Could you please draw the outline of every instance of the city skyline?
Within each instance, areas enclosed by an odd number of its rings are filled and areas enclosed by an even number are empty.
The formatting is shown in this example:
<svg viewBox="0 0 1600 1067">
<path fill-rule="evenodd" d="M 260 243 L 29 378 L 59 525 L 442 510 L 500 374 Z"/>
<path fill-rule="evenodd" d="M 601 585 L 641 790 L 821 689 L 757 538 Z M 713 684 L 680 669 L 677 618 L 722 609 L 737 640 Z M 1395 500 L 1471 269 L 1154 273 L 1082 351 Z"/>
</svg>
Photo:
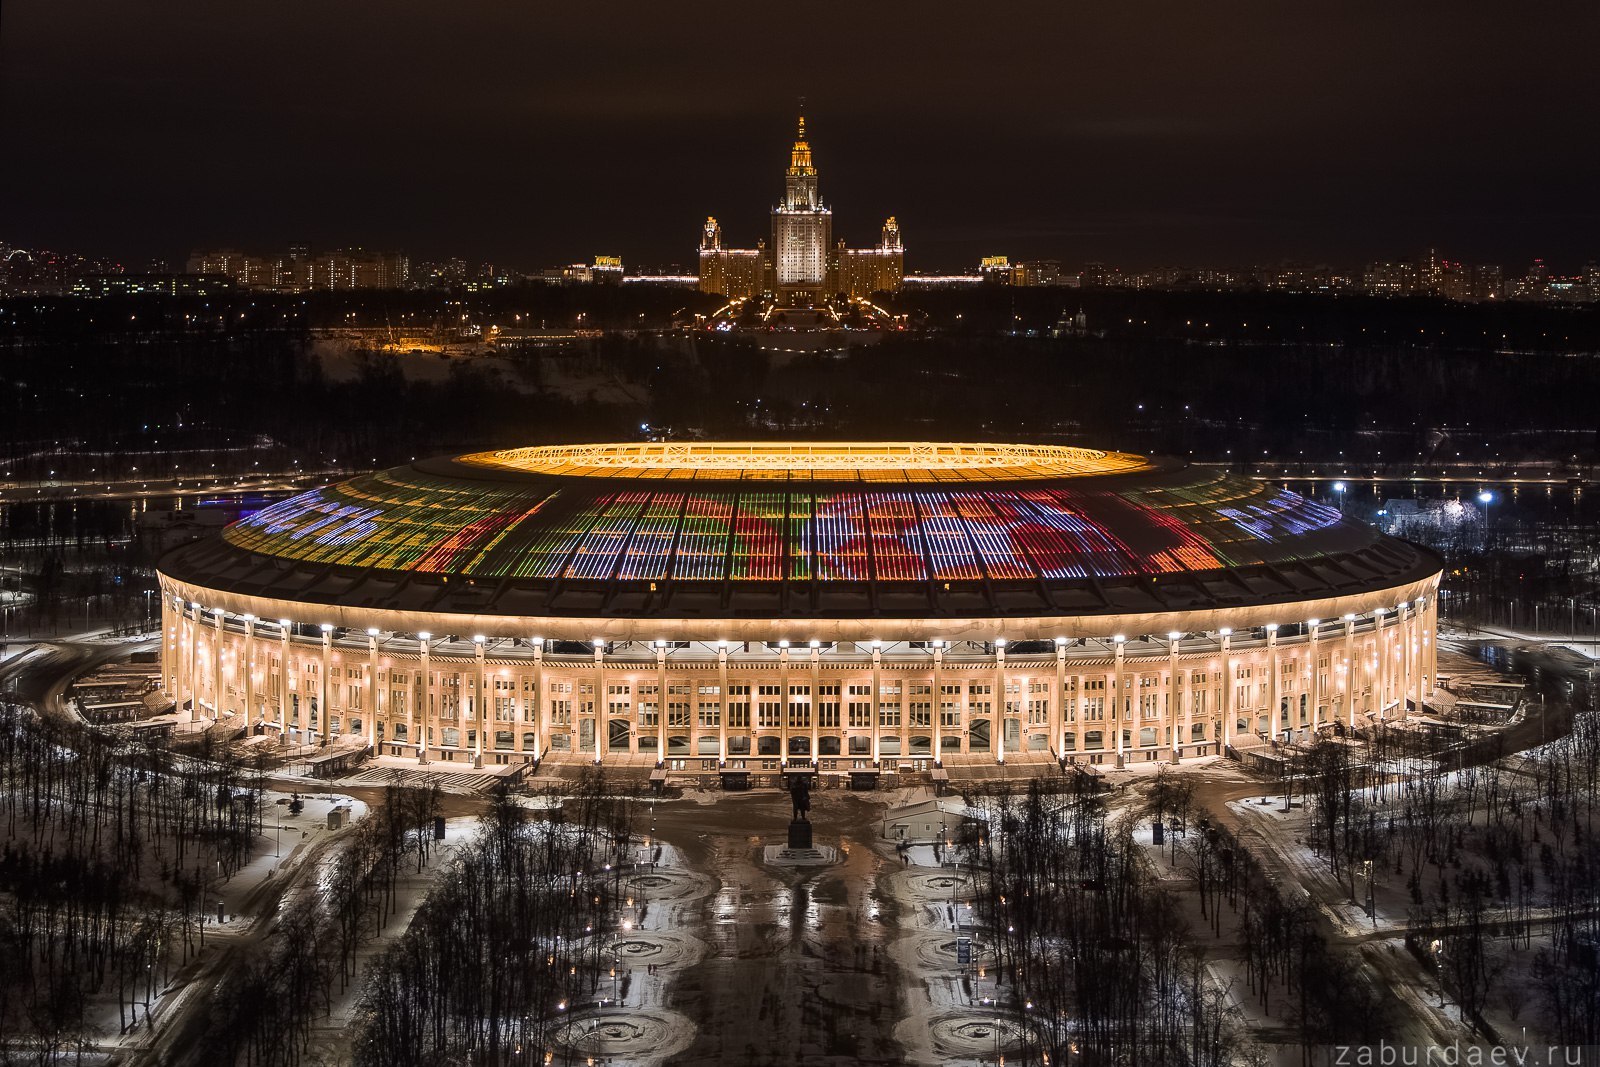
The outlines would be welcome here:
<svg viewBox="0 0 1600 1067">
<path fill-rule="evenodd" d="M 627 34 L 613 34 L 580 11 L 524 16 L 475 3 L 373 23 L 362 4 L 320 18 L 316 37 L 303 37 L 294 18 L 166 6 L 157 17 L 81 0 L 72 19 L 14 10 L 2 46 L 10 148 L 26 165 L 8 170 L 0 230 L 19 245 L 71 247 L 126 261 L 178 260 L 193 246 L 405 247 L 413 256 L 537 264 L 604 247 L 633 262 L 683 262 L 681 219 L 740 213 L 788 146 L 774 122 L 801 94 L 828 131 L 831 199 L 850 203 L 859 226 L 837 235 L 863 246 L 890 213 L 914 226 L 922 265 L 944 269 L 991 254 L 1144 265 L 1390 259 L 1436 243 L 1471 261 L 1583 263 L 1600 152 L 1584 136 L 1582 58 L 1596 31 L 1593 12 L 1575 5 L 1546 9 L 1536 30 L 1497 6 L 1469 5 L 1444 22 L 1421 10 L 1195 12 L 1161 5 L 1122 12 L 1016 11 L 979 44 L 947 31 L 961 9 L 935 10 L 924 27 L 873 13 L 829 54 L 783 59 L 751 93 L 717 92 L 712 56 L 686 66 L 675 57 L 696 53 L 708 27 L 652 10 L 632 13 Z M 618 60 L 568 95 L 574 60 L 540 48 L 554 36 L 612 48 Z M 774 31 L 774 13 L 718 24 L 717 54 L 740 54 Z"/>
</svg>

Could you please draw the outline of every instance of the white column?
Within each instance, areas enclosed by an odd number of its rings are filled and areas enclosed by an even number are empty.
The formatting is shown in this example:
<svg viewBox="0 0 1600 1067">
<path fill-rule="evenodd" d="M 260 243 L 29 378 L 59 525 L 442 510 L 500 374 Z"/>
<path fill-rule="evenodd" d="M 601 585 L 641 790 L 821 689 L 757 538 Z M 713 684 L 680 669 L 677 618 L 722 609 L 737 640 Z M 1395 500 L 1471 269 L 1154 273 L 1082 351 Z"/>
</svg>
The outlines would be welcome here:
<svg viewBox="0 0 1600 1067">
<path fill-rule="evenodd" d="M 1344 657 L 1344 669 L 1340 687 L 1347 719 L 1347 728 L 1353 732 L 1355 725 L 1354 692 L 1354 675 L 1356 668 L 1354 658 L 1354 640 L 1355 618 L 1354 614 L 1346 614 L 1343 620 L 1345 624 Z"/>
<path fill-rule="evenodd" d="M 1223 719 L 1222 749 L 1218 754 L 1226 754 L 1226 749 L 1232 745 L 1234 725 L 1237 716 L 1233 705 L 1236 687 L 1235 671 L 1231 654 L 1231 627 L 1220 630 L 1223 677 L 1222 699 L 1221 704 Z"/>
<path fill-rule="evenodd" d="M 191 721 L 198 721 L 200 704 L 199 700 L 200 690 L 200 681 L 198 648 L 201 631 L 201 609 L 199 603 L 191 603 L 190 630 L 189 682 L 191 713 Z"/>
<path fill-rule="evenodd" d="M 1276 738 L 1282 725 L 1280 685 L 1281 687 L 1281 675 L 1277 647 L 1277 638 L 1278 624 L 1267 624 L 1269 684 L 1269 737 Z"/>
<path fill-rule="evenodd" d="M 1415 696 L 1415 706 L 1419 716 L 1425 714 L 1424 670 L 1423 665 L 1425 654 L 1424 614 L 1420 602 L 1412 606 L 1412 629 L 1413 633 L 1411 667 L 1412 686 Z"/>
<path fill-rule="evenodd" d="M 780 770 L 788 766 L 788 755 L 789 729 L 788 722 L 790 701 L 788 676 L 790 651 L 788 641 L 780 641 L 779 679 L 780 715 Z"/>
<path fill-rule="evenodd" d="M 218 607 L 213 613 L 214 634 L 211 652 L 213 689 L 213 721 L 219 723 L 224 707 L 222 675 L 224 611 Z"/>
<path fill-rule="evenodd" d="M 162 640 L 161 667 L 161 691 L 177 702 L 179 689 L 177 675 L 179 670 L 178 641 L 178 615 L 173 610 L 172 598 L 163 592 L 161 596 L 161 616 L 160 620 Z"/>
<path fill-rule="evenodd" d="M 1007 711 L 1006 706 L 1007 700 L 1005 666 L 1005 642 L 1003 638 L 996 638 L 995 685 L 995 705 L 996 713 L 991 727 L 993 732 L 993 743 L 997 764 L 1004 764 L 1005 760 L 1004 737 Z"/>
<path fill-rule="evenodd" d="M 668 734 L 668 710 L 669 706 L 666 667 L 666 649 L 664 641 L 657 641 L 655 647 L 657 662 L 658 699 L 657 701 L 658 715 L 657 729 L 658 733 L 658 760 L 663 761 L 667 758 Z"/>
<path fill-rule="evenodd" d="M 288 740 L 287 709 L 290 699 L 288 688 L 290 653 L 290 638 L 291 622 L 285 618 L 278 621 L 280 636 L 280 662 L 279 666 L 277 715 L 280 743 L 286 745 Z"/>
<path fill-rule="evenodd" d="M 1114 646 L 1114 662 L 1113 689 L 1110 696 L 1111 716 L 1114 725 L 1116 765 L 1119 769 L 1125 766 L 1125 752 L 1123 739 L 1125 641 L 1121 634 L 1113 638 Z"/>
<path fill-rule="evenodd" d="M 1309 640 L 1309 665 L 1311 673 L 1311 727 L 1314 733 L 1320 726 L 1320 703 L 1322 695 L 1321 684 L 1319 630 L 1320 620 L 1311 620 Z"/>
<path fill-rule="evenodd" d="M 594 763 L 601 764 L 607 743 L 608 733 L 605 686 L 603 672 L 604 640 L 594 639 L 593 696 L 595 744 Z M 662 710 L 665 710 L 665 694 L 663 685 L 662 702 Z"/>
<path fill-rule="evenodd" d="M 820 642 L 812 639 L 809 652 L 811 705 L 810 710 L 810 750 L 811 766 L 815 768 L 819 767 L 820 723 L 821 696 L 820 691 Z"/>
<path fill-rule="evenodd" d="M 1168 682 L 1169 699 L 1167 713 L 1167 727 L 1171 733 L 1171 762 L 1175 765 L 1180 762 L 1183 739 L 1180 734 L 1179 724 L 1180 718 L 1179 712 L 1183 701 L 1183 696 L 1179 684 L 1178 652 L 1179 642 L 1177 633 L 1169 633 L 1169 659 Z"/>
<path fill-rule="evenodd" d="M 1375 642 L 1377 666 L 1377 702 L 1380 718 L 1387 718 L 1387 683 L 1389 671 L 1389 652 L 1388 643 L 1385 639 L 1386 629 L 1385 623 L 1386 609 L 1378 608 L 1374 610 L 1375 620 Z"/>
<path fill-rule="evenodd" d="M 1065 704 L 1065 672 L 1066 640 L 1062 638 L 1056 641 L 1056 659 L 1054 687 L 1050 703 L 1047 708 L 1047 717 L 1050 733 L 1050 749 L 1057 760 L 1062 759 L 1065 753 L 1064 738 Z"/>
<path fill-rule="evenodd" d="M 378 716 L 380 692 L 378 682 L 378 630 L 369 627 L 369 658 L 366 685 L 367 706 L 364 710 L 367 744 L 374 754 L 377 754 L 376 739 L 376 721 Z"/>
<path fill-rule="evenodd" d="M 942 661 L 944 650 L 943 640 L 936 640 L 934 644 L 933 689 L 933 756 L 935 767 L 942 766 Z"/>
<path fill-rule="evenodd" d="M 718 651 L 719 735 L 719 768 L 725 767 L 728 756 L 729 678 L 728 671 L 728 648 L 726 640 L 719 640 L 717 646 Z"/>
<path fill-rule="evenodd" d="M 329 744 L 331 731 L 330 727 L 331 719 L 328 696 L 329 692 L 328 678 L 330 670 L 332 625 L 324 623 L 321 627 L 322 638 L 321 657 L 318 680 L 318 688 L 319 724 L 321 737 L 320 746 L 325 747 Z"/>
<path fill-rule="evenodd" d="M 483 763 L 484 737 L 491 721 L 490 698 L 488 694 L 486 664 L 486 642 L 483 635 L 476 635 L 474 641 L 476 676 L 476 692 L 473 709 L 476 728 L 474 734 L 473 759 L 474 767 L 481 768 Z"/>
<path fill-rule="evenodd" d="M 252 717 L 255 713 L 254 672 L 255 668 L 254 655 L 254 638 L 255 618 L 254 614 L 247 614 L 243 616 L 244 632 L 244 716 L 246 727 L 250 725 Z"/>
<path fill-rule="evenodd" d="M 879 715 L 881 654 L 881 643 L 874 640 L 872 647 L 871 689 L 870 700 L 872 760 L 875 768 L 880 766 L 880 738 Z"/>
<path fill-rule="evenodd" d="M 532 709 L 535 737 L 534 759 L 539 762 L 547 750 L 548 740 L 548 728 L 547 705 L 543 672 L 543 659 L 544 645 L 542 639 L 536 638 L 533 642 Z"/>
<path fill-rule="evenodd" d="M 422 765 L 427 763 L 427 749 L 429 742 L 429 732 L 433 724 L 433 677 L 430 665 L 430 649 L 431 633 L 421 631 L 418 635 L 422 678 L 421 709 L 421 723 L 416 733 L 415 739 L 418 763 Z"/>
</svg>

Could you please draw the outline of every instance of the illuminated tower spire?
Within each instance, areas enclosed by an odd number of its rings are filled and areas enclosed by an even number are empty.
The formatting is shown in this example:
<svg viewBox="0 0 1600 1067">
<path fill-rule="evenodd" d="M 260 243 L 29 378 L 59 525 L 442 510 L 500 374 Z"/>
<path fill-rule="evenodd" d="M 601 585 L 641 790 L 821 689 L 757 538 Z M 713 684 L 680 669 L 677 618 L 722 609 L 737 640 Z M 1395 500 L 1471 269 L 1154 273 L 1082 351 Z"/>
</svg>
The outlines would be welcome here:
<svg viewBox="0 0 1600 1067">
<path fill-rule="evenodd" d="M 805 118 L 803 108 L 799 114 L 796 138 L 791 151 L 791 164 L 787 173 L 790 177 L 815 176 L 816 172 L 811 157 L 810 147 L 807 139 Z"/>
<path fill-rule="evenodd" d="M 817 171 L 813 162 L 807 134 L 802 100 L 790 165 L 785 176 L 784 198 L 773 212 L 773 245 L 776 288 L 780 302 L 788 306 L 816 306 L 825 299 L 828 275 L 828 250 L 831 246 L 831 213 L 823 204 L 819 195 Z"/>
</svg>

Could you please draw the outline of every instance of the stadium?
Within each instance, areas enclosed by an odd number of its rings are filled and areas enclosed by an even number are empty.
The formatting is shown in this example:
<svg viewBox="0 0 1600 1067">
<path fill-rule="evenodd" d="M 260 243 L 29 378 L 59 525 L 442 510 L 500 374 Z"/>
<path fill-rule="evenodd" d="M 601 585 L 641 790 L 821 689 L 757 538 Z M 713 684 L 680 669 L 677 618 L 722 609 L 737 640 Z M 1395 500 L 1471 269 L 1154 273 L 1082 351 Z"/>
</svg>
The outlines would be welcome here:
<svg viewBox="0 0 1600 1067">
<path fill-rule="evenodd" d="M 656 768 L 686 774 L 796 769 L 832 773 L 942 770 L 950 775 L 1192 758 L 1417 714 L 1434 683 L 1438 557 L 1288 491 L 1217 470 L 1075 447 L 962 443 L 669 443 L 535 447 L 428 460 L 360 476 L 278 502 L 161 559 L 164 688 L 183 713 L 311 744 L 369 748 L 374 755 L 471 767 L 567 762 Z"/>
</svg>

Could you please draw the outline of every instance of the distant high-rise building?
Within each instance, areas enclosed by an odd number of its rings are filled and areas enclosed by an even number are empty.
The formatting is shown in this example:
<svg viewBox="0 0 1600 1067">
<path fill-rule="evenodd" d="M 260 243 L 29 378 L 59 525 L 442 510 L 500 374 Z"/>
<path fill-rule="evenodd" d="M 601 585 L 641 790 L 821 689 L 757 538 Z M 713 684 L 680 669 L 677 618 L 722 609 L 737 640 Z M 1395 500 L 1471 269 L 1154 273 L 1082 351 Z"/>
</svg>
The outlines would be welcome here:
<svg viewBox="0 0 1600 1067">
<path fill-rule="evenodd" d="M 879 292 L 898 292 L 904 281 L 903 247 L 896 218 L 891 216 L 882 227 L 879 246 L 867 249 L 849 249 L 840 241 L 835 251 L 831 268 L 833 276 L 832 290 L 852 299 Z"/>
<path fill-rule="evenodd" d="M 772 212 L 772 224 L 776 295 L 780 304 L 787 306 L 813 306 L 821 304 L 828 295 L 828 252 L 831 245 L 832 213 L 820 200 L 817 170 L 813 164 L 803 114 L 799 118 L 796 139 L 791 150 L 791 163 L 786 173 L 784 199 Z"/>
<path fill-rule="evenodd" d="M 885 222 L 876 248 L 854 249 L 832 242 L 832 212 L 822 201 L 803 114 L 791 149 L 782 201 L 771 211 L 772 238 L 770 247 L 760 242 L 755 249 L 724 248 L 720 224 L 709 216 L 702 228 L 699 255 L 699 289 L 736 298 L 771 296 L 779 305 L 793 307 L 817 306 L 838 295 L 856 299 L 880 291 L 897 291 L 904 281 L 904 249 L 897 220 L 892 217 Z"/>
<path fill-rule="evenodd" d="M 409 283 L 409 259 L 402 253 L 368 252 L 360 249 L 331 251 L 314 255 L 304 246 L 295 246 L 286 254 L 263 256 L 246 254 L 230 249 L 191 252 L 185 273 L 228 277 L 241 287 L 290 291 L 325 289 L 337 290 L 405 288 Z"/>
</svg>

